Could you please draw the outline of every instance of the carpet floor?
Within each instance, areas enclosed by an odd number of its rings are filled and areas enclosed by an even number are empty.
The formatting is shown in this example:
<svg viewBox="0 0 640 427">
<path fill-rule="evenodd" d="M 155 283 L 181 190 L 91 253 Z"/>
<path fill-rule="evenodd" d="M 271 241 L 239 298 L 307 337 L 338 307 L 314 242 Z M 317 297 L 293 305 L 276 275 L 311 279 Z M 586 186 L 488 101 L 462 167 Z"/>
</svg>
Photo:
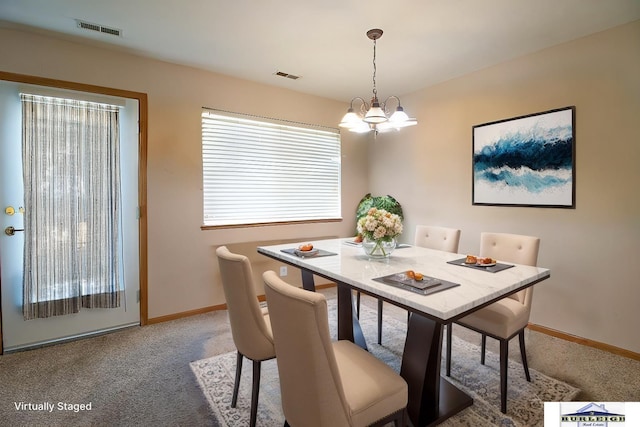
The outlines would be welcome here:
<svg viewBox="0 0 640 427">
<path fill-rule="evenodd" d="M 451 382 L 474 398 L 474 404 L 440 425 L 447 427 L 472 426 L 543 426 L 543 401 L 568 401 L 574 399 L 580 391 L 576 388 L 531 369 L 532 382 L 527 382 L 521 364 L 511 360 L 509 366 L 508 411 L 507 415 L 500 413 L 499 358 L 495 353 L 488 353 L 485 366 L 479 364 L 480 348 L 454 336 Z M 218 422 L 225 427 L 249 426 L 251 383 L 251 370 L 249 362 L 244 365 L 239 398 L 236 408 L 231 408 L 231 399 L 235 375 L 236 353 L 230 352 L 190 363 L 191 367 Z M 258 426 L 266 427 L 283 425 L 284 417 L 282 413 L 276 360 L 263 362 L 257 422 Z M 386 317 L 384 327 L 385 342 L 381 345 L 368 343 L 370 352 L 399 372 L 406 331 L 406 322 L 395 318 Z M 361 316 L 364 336 L 375 336 L 377 328 L 375 312 L 363 305 Z M 335 318 L 335 300 L 329 300 L 329 319 Z M 336 336 L 335 322 L 331 321 L 330 326 L 333 340 Z"/>
<path fill-rule="evenodd" d="M 0 426 L 45 426 L 49 427 L 102 426 L 134 427 L 159 426 L 220 426 L 188 365 L 192 362 L 235 351 L 226 311 L 215 311 L 167 322 L 132 328 L 96 337 L 0 356 Z M 527 350 L 530 368 L 580 389 L 576 400 L 594 402 L 640 401 L 640 362 L 533 331 L 526 330 Z M 49 412 L 16 408 L 21 402 L 32 403 L 40 402 L 81 404 L 92 403 L 91 410 L 78 412 L 57 410 Z M 386 328 L 387 318 L 405 322 L 406 311 L 385 303 L 384 308 L 385 329 L 382 344 L 388 347 L 391 337 Z M 476 345 L 480 342 L 479 334 L 456 326 L 453 335 Z M 371 316 L 375 319 L 376 299 L 363 296 L 362 304 L 371 308 Z M 518 342 L 512 339 L 509 357 L 519 364 Z M 321 290 L 330 299 L 335 298 L 335 287 Z M 497 354 L 497 341 L 488 339 L 488 349 Z M 366 336 L 368 342 L 375 342 L 376 334 Z M 510 376 L 519 375 L 521 368 L 516 368 Z"/>
</svg>

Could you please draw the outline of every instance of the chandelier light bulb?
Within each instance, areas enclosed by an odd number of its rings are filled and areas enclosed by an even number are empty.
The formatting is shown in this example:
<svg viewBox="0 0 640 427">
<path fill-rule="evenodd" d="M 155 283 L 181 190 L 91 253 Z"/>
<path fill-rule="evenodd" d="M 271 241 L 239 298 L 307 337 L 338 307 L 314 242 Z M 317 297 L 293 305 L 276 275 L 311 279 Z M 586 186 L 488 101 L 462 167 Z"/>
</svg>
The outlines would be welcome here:
<svg viewBox="0 0 640 427">
<path fill-rule="evenodd" d="M 349 108 L 348 112 L 345 115 L 339 125 L 341 127 L 347 128 L 349 129 L 355 127 L 356 127 L 362 123 L 362 119 L 354 112 L 353 108 Z"/>
<path fill-rule="evenodd" d="M 409 119 L 408 115 L 404 112 L 403 108 L 399 106 L 396 110 L 391 116 L 389 120 L 391 122 L 395 124 L 395 123 L 399 123 L 407 121 Z"/>
<path fill-rule="evenodd" d="M 357 133 L 367 133 L 371 131 L 372 127 L 368 124 L 361 120 L 359 124 L 353 127 L 349 128 L 349 132 L 350 131 Z"/>
</svg>

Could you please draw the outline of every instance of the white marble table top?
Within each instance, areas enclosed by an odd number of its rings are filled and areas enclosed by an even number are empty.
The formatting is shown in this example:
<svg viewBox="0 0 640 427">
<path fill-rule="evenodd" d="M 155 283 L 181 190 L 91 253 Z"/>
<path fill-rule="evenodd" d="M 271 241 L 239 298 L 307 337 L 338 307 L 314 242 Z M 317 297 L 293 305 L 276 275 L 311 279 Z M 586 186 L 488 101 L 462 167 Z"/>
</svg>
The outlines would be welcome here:
<svg viewBox="0 0 640 427">
<path fill-rule="evenodd" d="M 338 254 L 329 256 L 302 258 L 282 252 L 281 250 L 295 248 L 304 242 L 258 247 L 258 252 L 300 267 L 334 280 L 348 284 L 352 287 L 414 309 L 441 320 L 445 322 L 487 302 L 495 300 L 516 290 L 550 277 L 550 271 L 544 268 L 519 265 L 494 273 L 466 267 L 448 264 L 447 261 L 459 259 L 465 255 L 451 253 L 414 246 L 396 249 L 387 260 L 370 260 L 364 253 L 362 248 L 346 244 L 351 238 L 310 241 L 316 248 Z M 422 295 L 373 280 L 380 277 L 402 272 L 412 270 L 428 276 L 460 284 L 461 285 L 428 295 Z"/>
</svg>

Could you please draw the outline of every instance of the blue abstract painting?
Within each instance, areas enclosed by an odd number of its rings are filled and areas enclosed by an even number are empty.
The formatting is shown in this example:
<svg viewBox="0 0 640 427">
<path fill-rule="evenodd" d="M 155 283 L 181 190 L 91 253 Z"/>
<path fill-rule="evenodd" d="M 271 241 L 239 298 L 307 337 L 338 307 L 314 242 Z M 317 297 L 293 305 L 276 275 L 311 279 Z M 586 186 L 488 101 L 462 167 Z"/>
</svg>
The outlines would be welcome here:
<svg viewBox="0 0 640 427">
<path fill-rule="evenodd" d="M 575 207 L 574 193 L 575 187 L 574 175 L 575 169 L 575 135 L 574 122 L 575 106 L 479 125 L 473 127 L 473 204 L 560 207 Z"/>
</svg>

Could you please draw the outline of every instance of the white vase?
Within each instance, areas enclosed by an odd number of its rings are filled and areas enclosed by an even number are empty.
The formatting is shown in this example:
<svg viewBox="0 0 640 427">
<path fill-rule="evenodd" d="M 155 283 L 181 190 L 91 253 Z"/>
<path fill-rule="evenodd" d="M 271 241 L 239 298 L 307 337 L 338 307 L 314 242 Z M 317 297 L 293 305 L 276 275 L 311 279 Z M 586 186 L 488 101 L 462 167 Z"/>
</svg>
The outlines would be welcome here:
<svg viewBox="0 0 640 427">
<path fill-rule="evenodd" d="M 370 240 L 365 238 L 362 243 L 362 247 L 365 253 L 369 258 L 376 259 L 383 259 L 389 257 L 396 247 L 396 239 L 392 237 L 390 241 L 378 240 Z"/>
</svg>

